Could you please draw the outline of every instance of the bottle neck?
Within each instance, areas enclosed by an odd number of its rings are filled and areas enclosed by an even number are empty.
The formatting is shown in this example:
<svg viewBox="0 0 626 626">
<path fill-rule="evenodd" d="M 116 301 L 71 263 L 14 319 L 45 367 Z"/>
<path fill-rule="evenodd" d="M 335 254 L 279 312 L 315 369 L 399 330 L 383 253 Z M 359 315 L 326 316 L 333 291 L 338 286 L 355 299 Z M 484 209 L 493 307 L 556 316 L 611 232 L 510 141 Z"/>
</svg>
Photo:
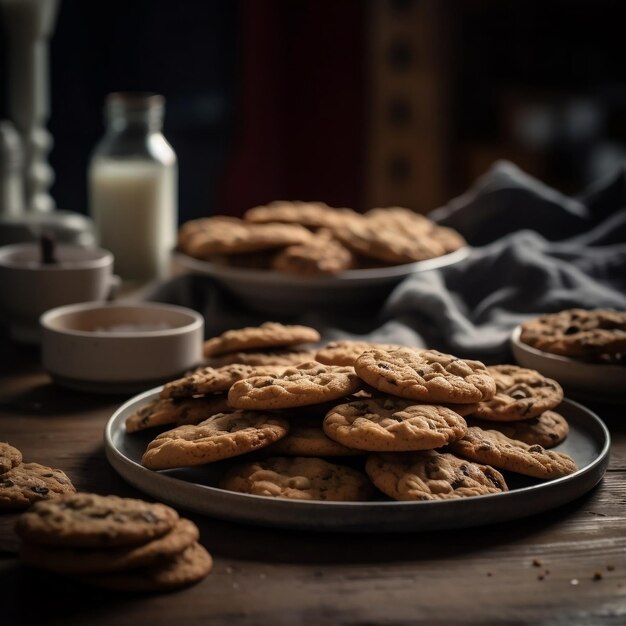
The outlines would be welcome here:
<svg viewBox="0 0 626 626">
<path fill-rule="evenodd" d="M 117 93 L 111 95 L 107 98 L 105 110 L 107 127 L 110 131 L 117 133 L 126 132 L 136 134 L 144 134 L 157 133 L 162 130 L 164 111 L 164 98 L 158 95 L 150 94 Z"/>
</svg>

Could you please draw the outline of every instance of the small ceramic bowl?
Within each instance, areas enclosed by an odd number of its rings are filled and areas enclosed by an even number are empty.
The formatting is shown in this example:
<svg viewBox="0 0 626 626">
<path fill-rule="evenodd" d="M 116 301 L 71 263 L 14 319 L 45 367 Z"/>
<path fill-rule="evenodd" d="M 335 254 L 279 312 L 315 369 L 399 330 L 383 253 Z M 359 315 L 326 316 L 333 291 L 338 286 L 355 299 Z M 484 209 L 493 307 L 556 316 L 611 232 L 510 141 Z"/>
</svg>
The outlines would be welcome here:
<svg viewBox="0 0 626 626">
<path fill-rule="evenodd" d="M 74 389 L 104 393 L 134 393 L 174 379 L 200 363 L 202 359 L 204 320 L 200 314 L 188 308 L 158 303 L 143 302 L 135 304 L 112 303 L 108 304 L 86 303 L 65 306 L 49 310 L 41 316 L 43 365 L 55 382 Z"/>
<path fill-rule="evenodd" d="M 39 317 L 47 310 L 69 304 L 91 301 L 105 301 L 117 283 L 117 278 L 113 274 L 113 255 L 106 250 L 59 243 L 56 247 L 57 263 L 45 264 L 40 261 L 41 251 L 37 243 L 26 243 L 0 247 L 0 318 L 8 325 L 11 335 L 15 340 L 27 343 L 38 343 L 40 339 Z"/>
<path fill-rule="evenodd" d="M 590 363 L 542 351 L 522 342 L 520 338 L 521 332 L 521 326 L 517 326 L 512 333 L 510 342 L 512 351 L 516 361 L 521 366 L 539 371 L 543 375 L 556 380 L 563 386 L 567 394 L 578 399 L 600 401 L 605 400 L 618 401 L 622 402 L 626 401 L 626 367 L 619 365 L 614 365 Z"/>
</svg>

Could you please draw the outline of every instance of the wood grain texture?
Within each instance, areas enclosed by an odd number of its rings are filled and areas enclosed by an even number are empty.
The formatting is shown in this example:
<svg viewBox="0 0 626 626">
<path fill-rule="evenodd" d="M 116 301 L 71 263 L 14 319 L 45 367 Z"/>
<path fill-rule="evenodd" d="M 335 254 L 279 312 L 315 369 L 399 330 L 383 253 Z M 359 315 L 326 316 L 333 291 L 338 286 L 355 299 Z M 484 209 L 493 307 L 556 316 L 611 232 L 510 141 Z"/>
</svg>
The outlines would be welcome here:
<svg viewBox="0 0 626 626">
<path fill-rule="evenodd" d="M 610 467 L 602 483 L 587 495 L 557 510 L 518 521 L 467 529 L 414 534 L 348 535 L 258 528 L 189 515 L 200 527 L 202 543 L 215 557 L 215 569 L 200 585 L 175 593 L 157 596 L 112 594 L 23 568 L 14 556 L 18 543 L 12 529 L 16 514 L 0 513 L 0 624 L 126 625 L 215 624 L 241 625 L 346 624 L 357 626 L 420 624 L 488 625 L 492 624 L 619 625 L 626 623 L 626 428 L 619 407 L 596 406 L 612 432 L 613 443 Z M 80 490 L 145 497 L 119 478 L 106 461 L 101 439 L 106 420 L 125 398 L 79 394 L 53 386 L 37 365 L 37 354 L 9 347 L 0 382 L 0 440 L 8 440 L 22 450 L 26 460 L 57 466 L 67 472 Z"/>
</svg>

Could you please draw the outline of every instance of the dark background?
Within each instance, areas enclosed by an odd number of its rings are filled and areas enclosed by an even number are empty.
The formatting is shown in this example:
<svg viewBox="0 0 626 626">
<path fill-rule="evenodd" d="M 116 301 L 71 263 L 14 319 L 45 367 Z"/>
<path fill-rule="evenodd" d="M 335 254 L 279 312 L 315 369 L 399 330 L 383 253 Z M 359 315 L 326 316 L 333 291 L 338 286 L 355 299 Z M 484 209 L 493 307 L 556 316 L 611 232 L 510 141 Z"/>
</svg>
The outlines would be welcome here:
<svg viewBox="0 0 626 626">
<path fill-rule="evenodd" d="M 103 132 L 102 104 L 107 93 L 124 89 L 161 92 L 167 99 L 164 132 L 180 159 L 180 221 L 214 213 L 240 214 L 246 207 L 276 199 L 320 199 L 334 205 L 368 209 L 367 188 L 373 89 L 370 74 L 373 55 L 386 55 L 391 68 L 408 73 L 429 62 L 401 44 L 379 50 L 372 36 L 375 3 L 356 0 L 112 0 L 98 3 L 81 0 L 63 0 L 51 46 L 51 117 L 48 125 L 56 141 L 50 159 L 57 176 L 52 193 L 60 207 L 86 213 L 86 173 L 89 154 Z M 528 172 L 571 194 L 621 162 L 626 152 L 626 56 L 624 44 L 624 3 L 620 1 L 450 0 L 437 8 L 448 62 L 435 67 L 449 86 L 445 114 L 445 185 L 433 196 L 442 202 L 461 192 L 497 158 L 509 158 Z M 385 4 L 399 18 L 424 4 L 419 0 L 386 0 Z M 410 113 L 397 106 L 395 125 L 412 132 Z M 423 206 L 417 196 L 413 207 L 425 211 L 436 206 Z M 6 80 L 1 80 L 3 112 L 5 108 Z"/>
</svg>

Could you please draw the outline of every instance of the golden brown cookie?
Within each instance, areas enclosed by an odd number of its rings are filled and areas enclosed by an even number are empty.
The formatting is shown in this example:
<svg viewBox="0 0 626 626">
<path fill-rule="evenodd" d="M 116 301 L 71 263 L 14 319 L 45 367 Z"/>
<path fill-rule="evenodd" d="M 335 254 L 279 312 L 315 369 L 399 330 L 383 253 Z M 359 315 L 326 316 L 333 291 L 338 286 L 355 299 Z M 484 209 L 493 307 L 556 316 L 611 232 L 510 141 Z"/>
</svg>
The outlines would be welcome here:
<svg viewBox="0 0 626 626">
<path fill-rule="evenodd" d="M 255 495 L 303 500 L 344 501 L 361 501 L 370 499 L 373 490 L 367 477 L 357 470 L 325 461 L 319 458 L 301 457 L 276 457 L 249 463 L 231 468 L 220 481 L 220 488 Z"/>
<path fill-rule="evenodd" d="M 179 554 L 199 539 L 199 532 L 197 526 L 189 520 L 181 518 L 169 532 L 143 544 L 120 547 L 94 548 L 55 547 L 27 542 L 22 542 L 20 553 L 21 560 L 31 566 L 60 573 L 71 574 L 116 572 L 158 564 Z"/>
<path fill-rule="evenodd" d="M 206 464 L 246 453 L 269 445 L 287 434 L 290 426 L 286 420 L 267 413 L 247 411 L 236 411 L 226 414 L 218 414 L 199 424 L 182 426 L 159 434 L 148 446 L 142 458 L 142 464 L 149 469 L 157 470 Z"/>
<path fill-rule="evenodd" d="M 314 358 L 321 363 L 329 365 L 354 366 L 355 361 L 363 352 L 373 349 L 391 350 L 404 347 L 396 344 L 389 344 L 355 340 L 337 340 L 328 343 L 317 351 Z"/>
<path fill-rule="evenodd" d="M 281 366 L 251 366 L 239 364 L 232 364 L 216 368 L 208 367 L 200 368 L 185 377 L 166 383 L 160 393 L 160 398 L 183 398 L 197 396 L 219 392 L 227 392 L 235 381 L 254 376 L 277 375 L 283 372 L 285 368 Z"/>
<path fill-rule="evenodd" d="M 21 509 L 29 507 L 32 503 L 58 497 L 64 494 L 73 493 L 77 490 L 68 477 L 63 471 L 34 463 L 22 463 L 0 475 L 0 509 Z"/>
<path fill-rule="evenodd" d="M 273 377 L 256 377 L 239 381 L 233 384 L 228 395 L 228 401 L 230 405 L 237 408 L 259 410 L 274 410 L 318 404 L 345 397 L 358 391 L 362 384 L 351 367 L 328 366 L 312 361 L 285 370 L 282 375 Z"/>
<path fill-rule="evenodd" d="M 208 260 L 215 256 L 232 254 L 247 253 L 284 247 L 304 242 L 311 238 L 311 233 L 305 227 L 295 224 L 280 224 L 276 223 L 256 224 L 240 220 L 225 220 L 221 217 L 207 218 L 197 226 L 196 232 L 190 235 L 179 237 L 179 249 L 188 255 L 199 259 Z"/>
<path fill-rule="evenodd" d="M 180 518 L 175 510 L 163 504 L 146 502 L 141 500 L 114 496 L 104 496 L 88 493 L 77 493 L 35 503 L 31 508 L 20 516 L 16 524 L 15 529 L 20 538 L 27 542 L 52 546 L 66 546 L 76 548 L 96 548 L 134 545 L 147 542 L 163 535 L 172 530 Z"/>
<path fill-rule="evenodd" d="M 295 416 L 290 421 L 290 428 L 287 435 L 265 450 L 271 456 L 290 456 L 313 457 L 344 456 L 362 455 L 362 451 L 349 448 L 328 437 L 324 432 L 322 426 L 322 417 L 315 418 Z"/>
<path fill-rule="evenodd" d="M 22 455 L 20 451 L 6 442 L 0 442 L 0 475 L 19 465 L 22 461 Z"/>
<path fill-rule="evenodd" d="M 209 552 L 200 543 L 194 543 L 179 554 L 153 566 L 149 567 L 105 574 L 83 574 L 80 578 L 81 582 L 105 589 L 126 592 L 152 592 L 169 591 L 197 583 L 209 574 L 213 566 L 213 561 Z"/>
<path fill-rule="evenodd" d="M 400 232 L 409 233 L 418 236 L 430 234 L 436 226 L 434 222 L 424 215 L 421 214 L 404 207 L 395 207 L 390 207 L 369 209 L 364 215 L 367 221 L 381 228 L 392 229 Z"/>
<path fill-rule="evenodd" d="M 287 247 L 277 254 L 272 261 L 272 268 L 278 271 L 298 276 L 320 276 L 336 274 L 356 267 L 357 261 L 353 252 L 337 240 L 323 233 L 317 234 L 309 241 L 299 244 Z"/>
<path fill-rule="evenodd" d="M 345 220 L 360 215 L 349 209 L 336 209 L 320 202 L 284 201 L 275 201 L 268 204 L 251 208 L 244 213 L 244 220 L 256 223 L 284 223 L 299 224 L 311 229 L 328 228 L 340 224 Z"/>
<path fill-rule="evenodd" d="M 496 393 L 493 398 L 480 403 L 473 415 L 478 418 L 493 421 L 513 421 L 531 418 L 559 405 L 563 398 L 563 391 L 560 385 L 555 381 L 545 377 L 537 371 L 512 365 L 495 365 L 487 368 L 490 375 L 494 378 L 496 385 Z"/>
<path fill-rule="evenodd" d="M 233 330 L 229 330 L 216 337 L 211 338 L 204 343 L 204 355 L 208 357 L 246 350 L 255 350 L 269 348 L 278 348 L 296 345 L 303 343 L 316 342 L 320 340 L 320 335 L 314 328 L 298 325 L 285 325 L 273 322 L 267 322 L 257 327 L 249 327 Z"/>
<path fill-rule="evenodd" d="M 275 365 L 294 366 L 309 361 L 314 360 L 315 354 L 315 350 L 305 349 L 295 347 L 274 350 L 230 352 L 217 356 L 212 356 L 207 359 L 207 364 L 214 367 L 219 367 L 231 364 L 239 364 L 255 366 Z"/>
<path fill-rule="evenodd" d="M 477 426 L 484 430 L 496 430 L 510 438 L 521 441 L 529 445 L 539 445 L 545 448 L 550 448 L 557 445 L 566 438 L 569 432 L 569 425 L 564 417 L 553 411 L 546 411 L 540 415 L 530 419 L 511 422 L 496 422 L 469 418 L 468 425 Z"/>
<path fill-rule="evenodd" d="M 571 474 L 577 470 L 576 464 L 568 455 L 550 450 L 545 450 L 541 445 L 529 445 L 521 441 L 512 439 L 495 430 L 483 430 L 477 427 L 470 427 L 463 438 L 452 443 L 450 447 L 456 454 L 474 461 L 486 463 L 505 470 L 542 479 L 551 479 Z"/>
<path fill-rule="evenodd" d="M 467 244 L 466 240 L 455 230 L 449 227 L 435 226 L 429 233 L 430 237 L 432 238 L 443 247 L 446 254 L 451 253 L 466 246 Z"/>
<path fill-rule="evenodd" d="M 613 354 L 626 352 L 626 312 L 607 309 L 584 310 L 575 308 L 555 313 L 546 314 L 522 323 L 520 341 L 546 352 L 577 358 L 591 357 L 601 354 Z"/>
<path fill-rule="evenodd" d="M 409 399 L 419 400 L 430 403 L 472 403 L 487 400 L 494 396 L 496 389 L 495 381 L 481 362 L 472 360 L 465 360 L 433 350 L 414 350 L 406 348 L 386 351 L 378 349 L 366 351 L 356 361 L 354 366 L 358 376 L 373 387 L 381 391 Z"/>
<path fill-rule="evenodd" d="M 134 413 L 126 418 L 125 424 L 126 432 L 131 433 L 158 426 L 173 424 L 196 424 L 218 413 L 226 412 L 230 409 L 225 395 L 216 395 L 194 398 L 175 399 L 165 398 L 156 398 L 147 402 Z"/>
<path fill-rule="evenodd" d="M 371 454 L 366 461 L 366 472 L 376 487 L 394 500 L 440 500 L 484 495 L 509 491 L 505 481 L 499 472 L 491 467 L 470 462 L 448 453 L 441 453 L 434 450 L 425 450 L 420 452 L 396 454 L 382 453 Z"/>
<path fill-rule="evenodd" d="M 329 411 L 324 420 L 323 427 L 325 433 L 331 438 L 348 447 L 369 451 L 393 452 L 414 451 L 441 447 L 463 436 L 467 429 L 466 421 L 455 412 L 442 406 L 417 404 L 413 401 L 392 397 L 380 397 L 355 401 L 339 405 Z"/>
<path fill-rule="evenodd" d="M 375 221 L 364 218 L 360 220 L 352 220 L 335 229 L 334 233 L 337 239 L 356 253 L 389 264 L 404 264 L 424 260 L 443 255 L 445 251 L 444 247 L 427 234 L 421 234 L 386 226 Z"/>
</svg>

